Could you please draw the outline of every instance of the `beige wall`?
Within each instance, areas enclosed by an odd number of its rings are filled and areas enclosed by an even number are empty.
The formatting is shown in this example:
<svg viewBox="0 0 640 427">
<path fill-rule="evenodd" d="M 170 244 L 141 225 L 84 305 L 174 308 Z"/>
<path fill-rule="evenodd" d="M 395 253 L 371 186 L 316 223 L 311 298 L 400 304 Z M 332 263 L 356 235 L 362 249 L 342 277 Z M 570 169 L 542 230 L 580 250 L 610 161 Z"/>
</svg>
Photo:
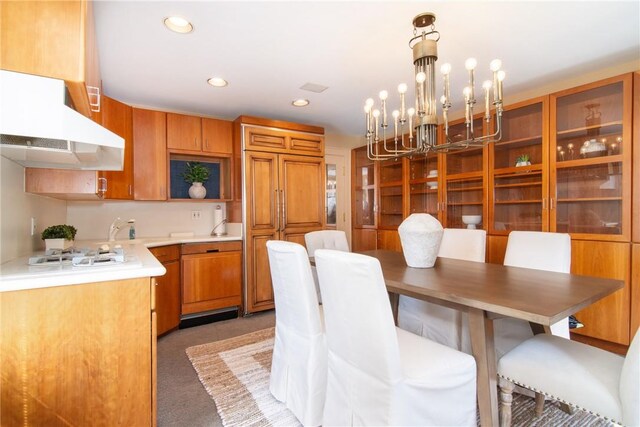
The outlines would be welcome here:
<svg viewBox="0 0 640 427">
<path fill-rule="evenodd" d="M 65 201 L 24 193 L 24 168 L 16 163 L 0 156 L 0 263 L 25 255 L 44 248 L 44 244 L 40 237 L 41 232 L 48 226 L 66 223 L 67 210 Z M 36 232 L 33 237 L 30 233 L 31 217 L 36 219 Z"/>
<path fill-rule="evenodd" d="M 173 233 L 193 232 L 197 236 L 209 236 L 214 226 L 213 219 L 213 212 L 218 203 L 179 202 L 111 201 L 90 201 L 84 202 L 72 201 L 68 202 L 67 213 L 67 221 L 78 229 L 77 240 L 107 239 L 109 226 L 118 216 L 123 220 L 136 219 L 136 237 L 165 237 Z M 128 238 L 128 229 L 122 229 L 117 236 L 119 240 Z M 192 219 L 191 215 L 192 211 L 200 211 L 200 219 Z M 225 209 L 225 204 L 221 203 L 223 210 Z"/>
</svg>

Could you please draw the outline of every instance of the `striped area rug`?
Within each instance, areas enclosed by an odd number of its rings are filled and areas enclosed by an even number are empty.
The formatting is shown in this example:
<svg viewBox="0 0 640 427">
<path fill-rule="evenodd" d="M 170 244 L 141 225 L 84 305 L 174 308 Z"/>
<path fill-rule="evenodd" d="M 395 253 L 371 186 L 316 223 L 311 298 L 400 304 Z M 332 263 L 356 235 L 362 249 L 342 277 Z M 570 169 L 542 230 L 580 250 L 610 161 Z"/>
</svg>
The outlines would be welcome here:
<svg viewBox="0 0 640 427">
<path fill-rule="evenodd" d="M 186 352 L 201 382 L 214 401 L 219 415 L 225 427 L 266 426 L 295 426 L 300 424 L 291 412 L 281 403 L 275 400 L 269 391 L 269 378 L 274 337 L 274 328 L 269 328 L 233 338 L 188 348 Z M 543 415 L 537 419 L 534 415 L 534 399 L 514 393 L 513 410 L 513 426 L 565 426 L 586 427 L 611 425 L 583 411 L 576 410 L 572 416 L 562 411 L 556 402 L 546 402 Z"/>
</svg>

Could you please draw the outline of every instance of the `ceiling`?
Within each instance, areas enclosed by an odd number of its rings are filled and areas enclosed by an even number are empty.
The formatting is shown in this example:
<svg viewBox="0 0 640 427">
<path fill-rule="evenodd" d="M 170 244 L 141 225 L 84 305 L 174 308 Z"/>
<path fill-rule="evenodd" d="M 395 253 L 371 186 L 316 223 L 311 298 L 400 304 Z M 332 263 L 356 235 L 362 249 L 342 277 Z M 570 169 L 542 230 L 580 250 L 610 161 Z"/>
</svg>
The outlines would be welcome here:
<svg viewBox="0 0 640 427">
<path fill-rule="evenodd" d="M 199 2 L 97 1 L 94 7 L 104 92 L 109 96 L 134 105 L 198 114 L 232 120 L 243 114 L 324 126 L 328 134 L 361 135 L 364 127 L 363 102 L 385 88 L 390 92 L 390 105 L 398 103 L 397 84 L 413 82 L 412 54 L 407 45 L 413 31 L 412 20 L 415 15 L 428 11 L 436 13 L 436 28 L 440 33 L 438 69 L 445 62 L 452 63 L 451 86 L 454 110 L 462 109 L 462 88 L 468 83 L 463 61 L 470 56 L 477 58 L 476 93 L 480 95 L 482 81 L 489 78 L 489 61 L 500 57 L 507 75 L 504 85 L 505 94 L 530 91 L 551 80 L 569 79 L 612 64 L 640 61 L 640 2 L 586 1 L 494 2 L 482 1 L 404 2 L 389 1 Z M 164 27 L 163 18 L 177 14 L 191 21 L 196 30 L 186 35 L 171 32 Z M 212 88 L 205 81 L 213 75 L 225 78 L 230 84 L 224 88 Z M 322 94 L 300 89 L 307 82 L 329 87 Z M 311 104 L 303 108 L 290 105 L 295 98 L 308 98 Z M 414 102 L 410 83 L 409 102 Z"/>
</svg>

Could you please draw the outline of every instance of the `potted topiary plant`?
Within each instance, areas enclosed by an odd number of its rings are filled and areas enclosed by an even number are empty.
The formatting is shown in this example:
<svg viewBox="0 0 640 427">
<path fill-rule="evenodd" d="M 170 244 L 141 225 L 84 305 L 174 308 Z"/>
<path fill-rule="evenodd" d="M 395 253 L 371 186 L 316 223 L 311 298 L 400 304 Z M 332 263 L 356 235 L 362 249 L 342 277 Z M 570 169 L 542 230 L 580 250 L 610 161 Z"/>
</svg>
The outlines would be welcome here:
<svg viewBox="0 0 640 427">
<path fill-rule="evenodd" d="M 187 162 L 185 170 L 182 175 L 186 182 L 192 184 L 188 191 L 190 198 L 203 199 L 206 195 L 206 189 L 203 185 L 208 179 L 211 171 L 205 166 L 198 162 Z"/>
<path fill-rule="evenodd" d="M 59 249 L 63 250 L 73 246 L 75 237 L 77 230 L 74 226 L 63 224 L 65 225 L 56 225 L 48 227 L 42 232 L 41 237 L 45 241 L 46 249 Z"/>
<path fill-rule="evenodd" d="M 524 166 L 528 166 L 531 165 L 530 160 L 530 158 L 528 154 L 522 154 L 516 158 L 516 167 Z"/>
</svg>

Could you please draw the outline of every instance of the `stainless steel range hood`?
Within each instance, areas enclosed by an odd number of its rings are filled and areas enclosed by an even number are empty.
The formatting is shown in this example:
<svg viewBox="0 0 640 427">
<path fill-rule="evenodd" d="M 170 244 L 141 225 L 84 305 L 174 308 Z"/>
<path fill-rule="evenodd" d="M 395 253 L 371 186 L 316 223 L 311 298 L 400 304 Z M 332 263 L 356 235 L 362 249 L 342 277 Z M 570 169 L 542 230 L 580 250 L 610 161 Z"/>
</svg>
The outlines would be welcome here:
<svg viewBox="0 0 640 427">
<path fill-rule="evenodd" d="M 0 70 L 0 155 L 28 167 L 91 170 L 122 170 L 124 157 L 124 139 L 94 122 L 66 105 L 66 89 L 64 81 L 39 76 Z"/>
</svg>

